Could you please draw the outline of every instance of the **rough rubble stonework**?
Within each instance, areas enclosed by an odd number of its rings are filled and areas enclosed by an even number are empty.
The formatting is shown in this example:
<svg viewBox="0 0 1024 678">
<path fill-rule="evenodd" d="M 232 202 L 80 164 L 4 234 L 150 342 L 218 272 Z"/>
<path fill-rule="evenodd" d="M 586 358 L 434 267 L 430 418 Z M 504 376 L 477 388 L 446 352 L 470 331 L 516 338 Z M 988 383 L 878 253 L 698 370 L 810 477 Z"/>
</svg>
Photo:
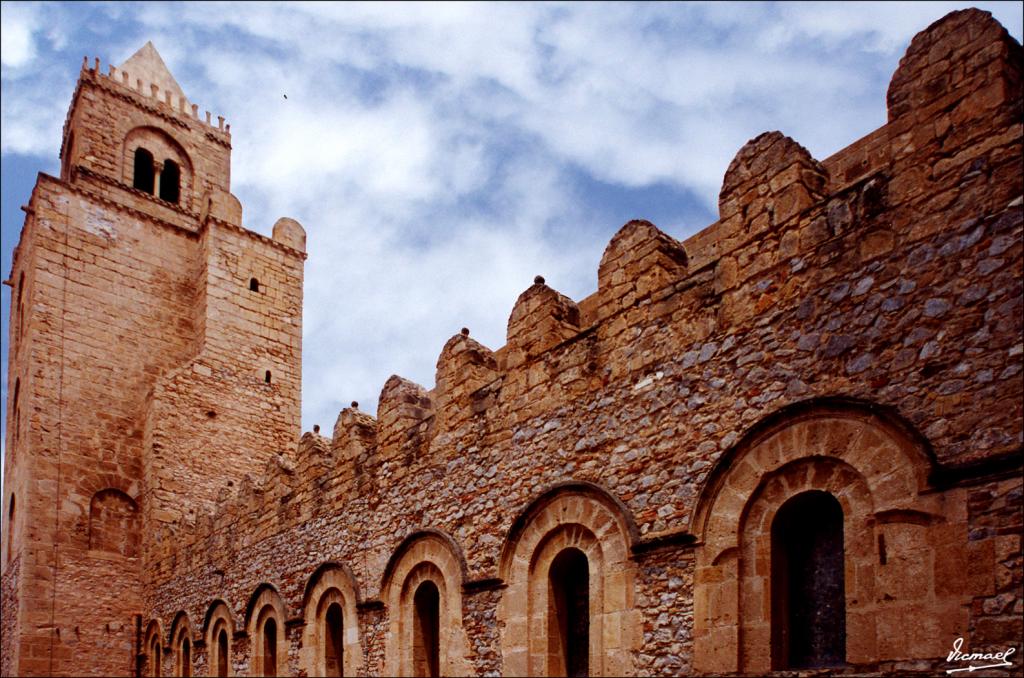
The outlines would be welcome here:
<svg viewBox="0 0 1024 678">
<path fill-rule="evenodd" d="M 819 626 L 841 625 L 842 664 L 848 672 L 942 672 L 957 637 L 971 650 L 1021 649 L 1024 393 L 1021 47 L 984 11 L 952 12 L 915 36 L 891 81 L 886 125 L 822 162 L 781 132 L 764 133 L 740 149 L 724 176 L 718 221 L 681 243 L 641 220 L 624 225 L 601 257 L 597 292 L 577 303 L 538 280 L 515 302 L 504 347 L 494 351 L 461 332 L 443 346 L 432 391 L 395 375 L 383 385 L 376 419 L 354 407 L 342 410 L 330 437 L 299 432 L 302 283 L 306 235 L 294 220 L 280 219 L 270 239 L 246 230 L 229 182 L 230 129 L 188 102 L 150 44 L 118 69 L 84 63 L 65 126 L 60 178 L 39 175 L 13 264 L 2 592 L 2 675 L 322 675 L 415 675 L 433 668 L 442 674 L 549 675 L 585 659 L 590 675 L 760 674 L 793 666 L 789 648 L 799 630 L 786 611 L 800 602 L 782 583 L 795 556 L 780 539 L 795 497 L 838 505 L 838 565 L 825 573 L 841 596 Z M 557 621 L 567 610 L 562 594 L 585 609 L 586 646 Z M 152 153 L 155 188 L 136 188 L 138 148 Z M 178 201 L 159 198 L 176 165 L 180 172 Z M 561 580 L 569 553 L 586 564 Z M 564 592 L 586 572 L 585 594 Z"/>
</svg>

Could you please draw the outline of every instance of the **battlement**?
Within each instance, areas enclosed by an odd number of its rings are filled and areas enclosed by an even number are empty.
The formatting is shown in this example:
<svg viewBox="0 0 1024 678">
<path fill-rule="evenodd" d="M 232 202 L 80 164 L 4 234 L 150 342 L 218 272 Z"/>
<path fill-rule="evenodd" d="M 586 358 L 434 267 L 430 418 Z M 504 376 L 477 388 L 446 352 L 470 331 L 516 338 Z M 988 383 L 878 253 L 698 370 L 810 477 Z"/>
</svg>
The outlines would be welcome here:
<svg viewBox="0 0 1024 678">
<path fill-rule="evenodd" d="M 723 176 L 717 221 L 681 242 L 644 220 L 628 221 L 609 241 L 599 261 L 595 293 L 575 301 L 536 276 L 510 307 L 504 347 L 491 349 L 462 328 L 441 347 L 432 386 L 392 375 L 381 387 L 374 418 L 354 402 L 340 411 L 328 436 L 300 430 L 304 229 L 293 219 L 278 219 L 267 238 L 242 227 L 242 206 L 230 192 L 230 129 L 200 116 L 150 44 L 107 73 L 86 61 L 69 111 L 60 178 L 39 176 L 12 269 L 11 352 L 2 573 L 2 673 L 15 675 L 206 675 L 747 675 L 794 669 L 935 675 L 945 669 L 950 640 L 1002 649 L 1020 640 L 1024 419 L 1024 203 L 1021 47 L 986 13 L 968 9 L 948 15 L 916 36 L 891 80 L 887 124 L 823 161 L 781 131 L 765 132 L 741 146 Z M 785 643 L 820 631 L 824 649 L 804 658 Z M 794 573 L 814 572 L 806 592 L 792 587 Z"/>
<path fill-rule="evenodd" d="M 386 488 L 401 487 L 417 474 L 445 474 L 457 464 L 472 464 L 485 447 L 545 436 L 573 404 L 597 408 L 603 391 L 641 400 L 673 383 L 681 393 L 702 392 L 722 379 L 707 366 L 732 360 L 730 369 L 744 373 L 760 354 L 742 352 L 742 339 L 789 318 L 801 323 L 824 302 L 833 316 L 860 313 L 868 303 L 891 324 L 913 322 L 900 315 L 905 301 L 883 305 L 875 280 L 894 275 L 902 259 L 919 266 L 923 252 L 970 247 L 982 214 L 991 228 L 1011 228 L 1020 215 L 1019 161 L 1021 148 L 1020 46 L 985 12 L 966 9 L 938 21 L 916 37 L 892 79 L 888 95 L 889 123 L 825 160 L 817 160 L 796 141 L 775 130 L 755 137 L 740 149 L 726 171 L 719 199 L 720 219 L 681 243 L 646 221 L 629 221 L 612 237 L 599 263 L 597 291 L 578 303 L 548 286 L 540 275 L 520 296 L 509 314 L 506 346 L 493 350 L 471 338 L 468 328 L 448 339 L 439 356 L 432 389 L 393 375 L 381 389 L 376 420 L 353 406 L 340 411 L 330 439 L 313 432 L 302 435 L 295 455 L 279 454 L 262 477 L 250 479 L 202 519 L 172 527 L 155 559 L 162 576 L 169 576 L 185 557 L 197 568 L 210 550 L 201 545 L 235 529 L 259 539 L 312 519 L 324 507 L 376 501 Z M 900 346 L 886 347 L 880 338 L 855 342 L 837 325 L 807 333 L 789 353 L 816 358 L 820 371 L 860 376 L 868 365 L 903 360 Z M 806 395 L 811 387 L 802 381 L 751 393 L 752 403 L 775 397 L 780 403 Z M 941 462 L 966 454 L 962 442 L 938 432 L 932 441 Z M 653 524 L 687 523 L 690 509 L 681 505 L 648 520 Z M 575 451 L 601 448 L 606 420 L 582 437 Z M 935 294 L 922 282 L 911 294 L 930 313 L 925 297 Z M 694 395 L 681 401 L 697 409 L 707 396 Z M 828 290 L 825 299 L 815 300 L 818 289 Z"/>
<path fill-rule="evenodd" d="M 88 56 L 84 56 L 80 72 L 80 81 L 90 82 L 109 87 L 114 91 L 127 96 L 136 104 L 162 116 L 168 116 L 173 120 L 191 125 L 198 124 L 203 131 L 209 133 L 220 142 L 230 145 L 230 124 L 226 122 L 224 116 L 216 115 L 216 124 L 209 109 L 201 116 L 198 104 L 189 101 L 182 90 L 173 79 L 169 82 L 159 74 L 152 73 L 150 69 L 140 66 L 142 72 L 136 73 L 122 68 L 131 64 L 131 59 L 120 67 L 109 63 L 107 73 L 102 72 L 100 57 L 94 57 L 92 67 Z M 140 52 L 147 49 L 152 50 L 152 43 L 147 43 Z"/>
</svg>

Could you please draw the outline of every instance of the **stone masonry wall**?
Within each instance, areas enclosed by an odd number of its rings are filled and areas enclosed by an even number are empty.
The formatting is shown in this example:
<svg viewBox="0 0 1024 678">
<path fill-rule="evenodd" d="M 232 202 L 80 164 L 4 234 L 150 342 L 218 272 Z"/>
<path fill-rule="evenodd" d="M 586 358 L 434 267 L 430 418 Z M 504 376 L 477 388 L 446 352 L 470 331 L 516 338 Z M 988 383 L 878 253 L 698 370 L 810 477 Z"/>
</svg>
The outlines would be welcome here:
<svg viewBox="0 0 1024 678">
<path fill-rule="evenodd" d="M 135 670 L 146 534 L 137 526 L 161 507 L 147 491 L 149 477 L 173 475 L 173 466 L 149 455 L 147 418 L 164 378 L 199 355 L 215 358 L 217 369 L 245 373 L 249 397 L 224 389 L 223 378 L 201 398 L 200 422 L 213 401 L 225 416 L 190 434 L 225 439 L 233 417 L 245 445 L 191 451 L 187 461 L 206 470 L 197 477 L 211 478 L 203 454 L 212 453 L 229 465 L 259 467 L 265 459 L 250 449 L 289 449 L 298 426 L 302 232 L 297 223 L 282 219 L 269 239 L 241 228 L 241 207 L 229 192 L 229 134 L 151 95 L 147 97 L 98 72 L 97 68 L 84 68 L 66 122 L 61 179 L 40 175 L 31 199 L 12 272 L 15 281 L 24 273 L 23 303 L 12 309 L 11 379 L 18 382 L 18 417 L 10 405 L 5 476 L 11 494 L 5 498 L 4 537 L 13 536 L 7 523 L 10 502 L 17 501 L 12 555 L 4 542 L 4 674 L 125 675 Z M 125 166 L 125 143 L 141 128 L 154 144 L 171 137 L 186 153 L 180 203 L 169 203 L 132 187 L 130 162 Z M 160 501 L 183 513 L 213 503 L 218 488 L 189 483 L 179 475 L 168 482 Z M 235 284 L 262 301 L 240 301 Z M 248 291 L 253 274 L 262 280 L 261 292 Z M 274 370 L 274 384 L 264 384 L 265 370 Z"/>
<path fill-rule="evenodd" d="M 463 626 L 469 634 L 474 668 L 482 674 L 501 672 L 501 638 L 511 638 L 508 622 L 493 614 L 507 585 L 498 567 L 522 520 L 549 491 L 572 494 L 597 485 L 635 530 L 630 547 L 634 587 L 604 593 L 622 596 L 641 613 L 640 640 L 632 651 L 631 672 L 670 676 L 696 670 L 694 634 L 695 554 L 701 554 L 700 528 L 691 522 L 710 479 L 761 426 L 825 406 L 892 423 L 927 464 L 917 475 L 929 513 L 895 510 L 862 518 L 892 540 L 864 554 L 878 563 L 879 635 L 855 649 L 862 669 L 936 671 L 957 632 L 986 647 L 1019 643 L 1019 625 L 1009 619 L 1020 607 L 1020 523 L 1010 512 L 1020 504 L 1022 425 L 1022 228 L 1020 47 L 984 12 L 952 13 L 915 37 L 889 88 L 890 123 L 821 163 L 780 132 L 761 135 L 742 148 L 724 178 L 720 220 L 684 243 L 676 242 L 646 222 L 630 222 L 614 237 L 602 259 L 597 293 L 577 304 L 537 280 L 511 310 L 507 346 L 494 352 L 463 334 L 451 338 L 440 355 L 434 391 L 394 376 L 383 386 L 376 421 L 352 408 L 341 411 L 331 439 L 306 433 L 296 454 L 271 460 L 262 478 L 246 478 L 212 514 L 164 533 L 145 595 L 146 611 L 167 630 L 183 611 L 198 628 L 212 600 L 226 600 L 239 628 L 248 626 L 252 593 L 267 583 L 280 593 L 295 639 L 303 626 L 304 593 L 323 563 L 341 563 L 353 573 L 361 622 L 358 632 L 368 675 L 382 674 L 381 618 L 400 613 L 381 604 L 391 560 L 406 541 L 425 529 L 447 534 L 463 561 Z M 910 610 L 898 606 L 900 595 L 921 597 L 916 612 L 937 617 L 958 606 L 948 623 L 915 649 L 916 629 L 886 623 Z M 941 572 L 943 554 L 995 577 L 990 585 L 973 577 L 947 591 Z M 744 648 L 724 647 L 723 666 L 744 665 Z M 305 670 L 296 647 L 287 660 L 292 675 Z M 905 589 L 915 576 L 927 589 Z"/>
<path fill-rule="evenodd" d="M 256 675 L 277 650 L 287 675 L 313 675 L 326 638 L 318 605 L 330 595 L 343 607 L 345 670 L 373 676 L 413 671 L 414 587 L 425 581 L 437 585 L 441 671 L 484 675 L 553 673 L 560 667 L 551 564 L 568 549 L 583 555 L 588 571 L 588 663 L 592 675 L 758 674 L 783 666 L 775 638 L 771 530 L 778 506 L 808 488 L 830 492 L 843 510 L 847 664 L 860 671 L 937 673 L 957 636 L 971 649 L 1021 648 L 1024 408 L 1024 237 L 1021 48 L 986 12 L 952 12 L 916 36 L 889 84 L 889 123 L 824 161 L 779 131 L 762 134 L 741 147 L 723 178 L 718 221 L 681 243 L 644 221 L 630 221 L 612 238 L 599 264 L 597 292 L 578 303 L 536 279 L 510 310 L 506 346 L 493 351 L 462 331 L 442 348 L 432 390 L 395 375 L 383 385 L 375 419 L 354 406 L 341 411 L 329 437 L 310 432 L 299 438 L 303 231 L 295 221 L 279 219 L 269 239 L 243 229 L 241 206 L 229 192 L 229 130 L 203 122 L 188 102 L 85 64 L 66 124 L 61 179 L 39 176 L 11 277 L 26 273 L 24 325 L 12 318 L 12 370 L 20 392 L 5 470 L 17 501 L 12 550 L 3 544 L 3 674 L 126 675 L 155 669 L 177 676 L 188 637 L 193 676 L 213 672 L 214 623 L 229 628 L 231 672 Z M 124 159 L 138 138 L 190 159 L 180 205 L 132 189 Z M 274 618 L 280 642 L 269 648 L 260 624 Z"/>
</svg>

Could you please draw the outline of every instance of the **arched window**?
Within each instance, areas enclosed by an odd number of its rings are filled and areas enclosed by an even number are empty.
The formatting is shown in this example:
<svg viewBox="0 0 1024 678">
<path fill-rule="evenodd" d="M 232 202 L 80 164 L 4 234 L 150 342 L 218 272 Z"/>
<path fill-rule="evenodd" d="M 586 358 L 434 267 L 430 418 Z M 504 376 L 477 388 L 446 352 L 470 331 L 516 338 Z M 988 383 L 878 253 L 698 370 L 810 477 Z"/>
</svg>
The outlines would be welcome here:
<svg viewBox="0 0 1024 678">
<path fill-rule="evenodd" d="M 440 594 L 435 583 L 429 580 L 421 583 L 415 592 L 413 602 L 414 606 L 413 655 L 413 664 L 415 675 L 433 678 L 439 677 L 439 656 Z"/>
<path fill-rule="evenodd" d="M 272 585 L 262 584 L 257 590 L 247 606 L 247 621 L 246 626 L 252 645 L 251 676 L 282 676 L 288 652 L 287 634 L 283 622 L 287 617 L 287 611 L 281 598 Z"/>
<path fill-rule="evenodd" d="M 645 633 L 634 600 L 636 561 L 630 559 L 630 541 L 638 533 L 628 511 L 608 492 L 587 482 L 553 488 L 536 499 L 519 518 L 503 549 L 499 566 L 500 577 L 508 584 L 497 621 L 519 632 L 506 634 L 502 647 L 504 672 L 510 675 L 538 676 L 637 675 L 636 661 Z"/>
<path fill-rule="evenodd" d="M 227 633 L 225 629 L 221 628 L 216 636 L 216 675 L 219 677 L 225 677 L 229 675 L 229 643 Z"/>
<path fill-rule="evenodd" d="M 250 291 L 259 292 L 260 288 L 258 279 L 254 277 L 249 280 L 249 287 Z"/>
<path fill-rule="evenodd" d="M 325 563 L 312 576 L 308 585 L 304 606 L 304 625 L 298 651 L 299 668 L 311 676 L 328 676 L 359 675 L 363 673 L 360 660 L 362 655 L 357 630 L 359 625 L 356 609 L 357 596 L 352 577 L 341 564 Z"/>
<path fill-rule="evenodd" d="M 174 665 L 173 669 L 175 676 L 187 677 L 192 675 L 193 647 L 193 628 L 187 614 L 183 610 L 177 614 L 170 633 L 170 647 L 173 654 Z"/>
<path fill-rule="evenodd" d="M 344 659 L 344 651 L 343 647 L 344 637 L 344 625 L 342 607 L 337 603 L 332 603 L 329 607 L 325 616 L 324 635 L 324 649 L 325 675 L 331 677 L 339 677 L 343 675 Z"/>
<path fill-rule="evenodd" d="M 776 514 L 771 526 L 772 634 L 772 659 L 774 669 L 791 669 L 833 667 L 843 665 L 845 660 L 846 624 L 844 568 L 843 510 L 835 497 L 828 492 L 812 490 L 794 496 L 781 506 Z"/>
<path fill-rule="evenodd" d="M 585 553 L 576 548 L 567 548 L 559 553 L 552 562 L 549 572 L 550 591 L 548 616 L 550 649 L 555 661 L 550 674 L 569 676 L 587 676 L 589 660 L 589 567 Z"/>
<path fill-rule="evenodd" d="M 434 530 L 412 534 L 399 545 L 388 564 L 382 582 L 382 597 L 389 611 L 389 626 L 386 636 L 384 675 L 408 676 L 466 675 L 472 672 L 466 660 L 469 644 L 463 625 L 463 601 L 462 592 L 464 561 L 456 543 L 444 534 Z"/>
<path fill-rule="evenodd" d="M 158 621 L 154 619 L 150 621 L 147 627 L 144 647 L 146 655 L 147 667 L 146 675 L 154 677 L 162 676 L 162 646 L 161 644 L 162 632 Z"/>
<path fill-rule="evenodd" d="M 165 159 L 160 176 L 159 197 L 167 202 L 178 203 L 180 194 L 180 186 L 181 172 L 177 163 L 169 159 Z"/>
<path fill-rule="evenodd" d="M 235 627 L 234 622 L 227 604 L 222 600 L 217 600 L 212 603 L 206 614 L 205 631 L 206 645 L 208 649 L 208 674 L 219 677 L 232 675 L 231 657 L 232 653 L 231 641 Z"/>
<path fill-rule="evenodd" d="M 133 187 L 150 194 L 154 194 L 154 184 L 155 176 L 153 155 L 146 149 L 140 147 L 135 150 L 134 156 L 133 177 Z"/>
</svg>

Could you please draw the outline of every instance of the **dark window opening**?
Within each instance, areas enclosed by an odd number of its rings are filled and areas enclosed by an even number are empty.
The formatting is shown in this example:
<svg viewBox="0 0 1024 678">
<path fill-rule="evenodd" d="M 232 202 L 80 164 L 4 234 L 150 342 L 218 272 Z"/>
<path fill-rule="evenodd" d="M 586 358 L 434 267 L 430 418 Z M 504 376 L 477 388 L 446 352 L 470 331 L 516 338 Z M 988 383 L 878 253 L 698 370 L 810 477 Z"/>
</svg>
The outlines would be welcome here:
<svg viewBox="0 0 1024 678">
<path fill-rule="evenodd" d="M 181 675 L 185 677 L 191 677 L 191 643 L 187 637 L 183 640 L 182 647 L 182 658 Z"/>
<path fill-rule="evenodd" d="M 414 624 L 413 653 L 414 675 L 436 678 L 440 675 L 439 666 L 439 656 L 440 598 L 437 586 L 432 581 L 423 581 L 414 593 Z"/>
<path fill-rule="evenodd" d="M 589 565 L 585 554 L 577 548 L 568 548 L 559 553 L 552 562 L 549 573 L 549 637 L 552 644 L 549 650 L 555 663 L 548 669 L 552 675 L 589 676 Z"/>
<path fill-rule="evenodd" d="M 272 619 L 267 619 L 264 625 L 263 632 L 264 655 L 263 668 L 263 676 L 273 677 L 277 676 L 277 633 L 276 622 Z"/>
<path fill-rule="evenodd" d="M 339 677 L 343 675 L 343 619 L 341 606 L 335 603 L 328 608 L 325 619 L 325 675 L 329 677 Z"/>
<path fill-rule="evenodd" d="M 802 493 L 790 499 L 780 508 L 773 521 L 771 532 L 772 550 L 772 663 L 774 669 L 792 669 L 838 667 L 844 665 L 846 639 L 845 610 L 843 512 L 839 503 L 830 493 L 815 490 Z"/>
<path fill-rule="evenodd" d="M 146 193 L 153 194 L 155 181 L 154 162 L 153 155 L 145 149 L 140 147 L 136 149 L 134 156 L 134 164 L 133 187 Z"/>
<path fill-rule="evenodd" d="M 180 195 L 180 167 L 173 161 L 168 159 L 164 161 L 163 168 L 160 175 L 159 197 L 163 200 L 174 203 L 178 203 Z"/>
<path fill-rule="evenodd" d="M 18 336 L 19 340 L 23 333 L 24 321 L 24 309 L 22 301 L 24 281 L 25 273 L 20 272 L 17 293 L 17 301 L 15 305 L 18 321 Z"/>
<path fill-rule="evenodd" d="M 13 540 L 15 512 L 15 496 L 13 493 L 10 497 L 7 527 L 7 561 L 10 562 L 12 558 L 14 545 Z"/>
<path fill-rule="evenodd" d="M 265 383 L 270 384 L 272 379 L 271 372 L 272 371 L 268 370 L 265 373 L 264 379 Z"/>
<path fill-rule="evenodd" d="M 259 292 L 259 281 L 255 277 L 250 279 L 249 284 L 249 289 L 255 292 Z"/>
<path fill-rule="evenodd" d="M 219 632 L 217 640 L 217 677 L 228 677 L 228 640 L 226 631 L 222 628 Z"/>
<path fill-rule="evenodd" d="M 12 415 L 13 425 L 12 438 L 14 442 L 17 442 L 19 437 L 20 421 L 20 405 L 19 401 L 20 391 L 20 378 L 16 378 L 14 388 L 12 400 Z"/>
</svg>

